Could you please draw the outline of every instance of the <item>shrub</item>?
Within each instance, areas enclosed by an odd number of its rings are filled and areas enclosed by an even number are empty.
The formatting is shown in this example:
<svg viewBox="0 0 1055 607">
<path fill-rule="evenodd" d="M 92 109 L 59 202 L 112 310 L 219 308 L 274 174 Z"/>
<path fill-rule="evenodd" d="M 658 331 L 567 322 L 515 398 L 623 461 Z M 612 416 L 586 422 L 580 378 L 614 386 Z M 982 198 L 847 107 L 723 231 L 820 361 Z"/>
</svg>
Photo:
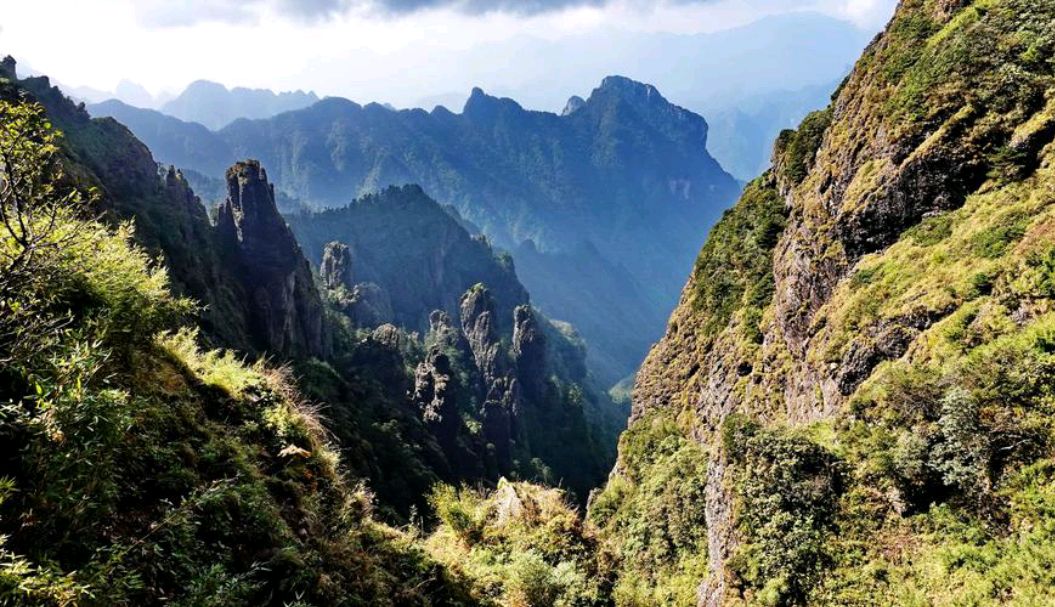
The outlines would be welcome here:
<svg viewBox="0 0 1055 607">
<path fill-rule="evenodd" d="M 776 155 L 782 176 L 791 183 L 798 184 L 802 182 L 809 173 L 824 137 L 832 121 L 832 108 L 813 112 L 804 119 L 797 130 L 786 130 L 779 135 L 776 145 Z"/>
<path fill-rule="evenodd" d="M 831 559 L 826 549 L 826 537 L 832 531 L 843 484 L 842 465 L 835 456 L 807 439 L 779 429 L 763 429 L 756 423 L 740 416 L 730 416 L 723 427 L 723 442 L 732 467 L 733 484 L 738 498 L 737 524 L 744 541 L 731 559 L 730 567 L 743 587 L 754 594 L 760 603 L 770 605 L 803 604 Z"/>
<path fill-rule="evenodd" d="M 476 601 L 484 605 L 523 606 L 587 607 L 604 605 L 610 590 L 609 572 L 602 566 L 593 532 L 567 503 L 565 495 L 559 490 L 502 480 L 496 490 L 488 493 L 439 485 L 431 495 L 441 524 L 426 541 L 430 554 L 466 580 Z"/>
</svg>

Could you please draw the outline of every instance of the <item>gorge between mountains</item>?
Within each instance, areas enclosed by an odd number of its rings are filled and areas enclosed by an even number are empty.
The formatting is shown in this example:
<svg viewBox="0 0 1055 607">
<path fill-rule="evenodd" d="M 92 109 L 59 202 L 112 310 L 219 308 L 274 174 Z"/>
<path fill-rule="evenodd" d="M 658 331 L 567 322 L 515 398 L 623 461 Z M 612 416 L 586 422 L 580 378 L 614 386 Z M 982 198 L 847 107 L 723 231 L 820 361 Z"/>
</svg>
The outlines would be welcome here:
<svg viewBox="0 0 1055 607">
<path fill-rule="evenodd" d="M 287 217 L 348 204 L 352 199 L 390 185 L 418 184 L 431 197 L 455 211 L 457 219 L 471 234 L 484 234 L 493 245 L 509 252 L 534 304 L 551 317 L 573 324 L 586 340 L 592 373 L 608 387 L 632 374 L 659 335 L 684 283 L 684 268 L 691 264 L 709 227 L 734 200 L 741 186 L 706 152 L 708 125 L 701 117 L 668 102 L 654 87 L 615 76 L 606 78 L 586 100 L 570 103 L 562 115 L 523 110 L 514 100 L 494 98 L 475 88 L 459 115 L 445 109 L 396 111 L 375 103 L 364 106 L 339 98 L 327 98 L 306 108 L 255 120 L 238 120 L 215 132 L 153 111 L 136 109 L 114 101 L 88 107 L 93 116 L 112 116 L 128 126 L 161 160 L 214 181 L 237 158 L 259 158 L 286 200 Z M 200 194 L 223 189 L 196 183 Z"/>
<path fill-rule="evenodd" d="M 81 103 L 45 75 L 25 75 L 11 56 L 0 62 L 0 606 L 488 607 L 1027 606 L 1055 604 L 1055 110 L 1055 2 L 1048 0 L 903 0 L 823 106 L 774 138 L 771 165 L 746 184 L 730 175 L 708 151 L 709 124 L 650 85 L 614 75 L 558 113 L 532 111 L 475 87 L 462 108 L 406 109 L 339 98 L 196 83 L 156 111 L 110 101 Z M 449 10 L 468 20 L 498 18 L 469 4 L 396 8 L 385 18 L 415 20 Z M 336 16 L 290 16 L 288 5 L 267 5 L 276 15 L 319 29 Z M 501 18 L 538 18 L 500 7 Z M 616 10 L 604 3 L 566 10 Z"/>
</svg>

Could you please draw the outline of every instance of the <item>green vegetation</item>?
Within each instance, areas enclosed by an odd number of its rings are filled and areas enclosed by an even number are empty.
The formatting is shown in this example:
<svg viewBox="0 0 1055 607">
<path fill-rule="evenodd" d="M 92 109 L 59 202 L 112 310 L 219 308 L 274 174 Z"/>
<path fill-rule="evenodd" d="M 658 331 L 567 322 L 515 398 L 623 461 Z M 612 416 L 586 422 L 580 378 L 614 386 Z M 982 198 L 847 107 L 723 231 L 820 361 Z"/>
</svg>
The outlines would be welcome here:
<svg viewBox="0 0 1055 607">
<path fill-rule="evenodd" d="M 425 542 L 431 555 L 471 582 L 473 600 L 481 605 L 579 607 L 606 605 L 611 583 L 610 575 L 603 570 L 593 530 L 587 527 L 559 490 L 502 480 L 491 495 L 468 489 L 456 489 L 447 485 L 437 486 L 432 495 L 432 502 L 441 524 Z"/>
<path fill-rule="evenodd" d="M 444 469 L 441 455 L 414 410 L 401 408 L 414 365 L 425 356 L 417 338 L 390 327 L 366 332 L 333 315 L 335 353 L 332 361 L 296 360 L 295 373 L 260 362 L 251 365 L 231 351 L 201 349 L 194 302 L 172 294 L 165 268 L 134 242 L 131 223 L 112 228 L 92 219 L 77 180 L 60 178 L 69 160 L 39 105 L 3 102 L 0 138 L 3 184 L 0 361 L 0 462 L 0 603 L 22 605 L 338 605 L 605 605 L 610 595 L 610 570 L 602 568 L 594 535 L 558 490 L 502 481 L 494 495 L 437 487 L 432 494 L 440 525 L 426 542 L 417 529 L 398 530 L 381 523 L 379 518 L 420 520 L 415 513 Z M 586 430 L 563 419 L 570 413 L 582 414 L 583 395 L 577 386 L 549 377 L 546 400 L 561 405 L 528 423 L 556 426 L 552 449 L 589 447 L 571 437 Z M 582 352 L 554 337 L 554 352 L 567 372 L 580 372 Z M 375 515 L 373 494 L 347 477 L 379 479 L 387 506 Z M 324 421 L 297 388 L 305 387 L 313 400 L 336 403 Z M 521 467 L 542 472 L 548 468 L 535 458 Z"/>
<path fill-rule="evenodd" d="M 637 422 L 621 437 L 618 469 L 622 471 L 591 502 L 589 520 L 602 529 L 607 549 L 614 557 L 619 577 L 613 593 L 616 604 L 621 606 L 682 605 L 693 603 L 698 584 L 707 571 L 707 559 L 704 485 L 707 467 L 705 454 L 699 445 L 685 438 L 675 422 L 664 415 L 655 414 Z"/>
<path fill-rule="evenodd" d="M 114 230 L 79 216 L 82 198 L 70 184 L 47 180 L 56 173 L 24 169 L 55 160 L 55 139 L 37 106 L 0 103 L 5 128 L 0 134 L 4 222 L 0 235 L 3 263 L 19 270 L 3 273 L 3 317 L 25 322 L 0 334 L 0 422 L 4 476 L 0 485 L 0 603 L 23 605 L 138 605 L 164 601 L 179 605 L 320 604 L 427 604 L 438 597 L 456 601 L 461 592 L 410 538 L 373 520 L 369 494 L 346 483 L 314 412 L 300 401 L 285 374 L 262 365 L 248 367 L 229 354 L 199 351 L 193 331 L 180 327 L 192 304 L 169 293 L 166 272 L 130 242 L 130 227 Z"/>
<path fill-rule="evenodd" d="M 734 415 L 727 419 L 722 430 L 723 447 L 733 466 L 733 483 L 738 500 L 737 520 L 743 540 L 728 565 L 749 602 L 765 605 L 784 605 L 801 604 L 821 578 L 831 558 L 826 552 L 825 539 L 831 533 L 842 487 L 842 472 L 838 460 L 828 451 L 806 438 L 777 429 L 764 429 L 756 423 Z"/>
<path fill-rule="evenodd" d="M 702 330 L 704 335 L 712 337 L 727 325 L 735 312 L 743 310 L 749 317 L 751 310 L 756 313 L 770 301 L 773 292 L 772 252 L 784 228 L 786 220 L 784 202 L 775 188 L 770 176 L 766 175 L 748 185 L 739 203 L 727 212 L 711 232 L 697 260 L 693 273 L 693 293 L 692 306 L 697 312 L 707 315 Z M 756 324 L 753 335 L 761 336 Z"/>
<path fill-rule="evenodd" d="M 797 130 L 786 130 L 781 133 L 775 144 L 775 154 L 783 178 L 790 183 L 799 184 L 805 179 L 813 165 L 816 154 L 821 145 L 824 136 L 832 121 L 832 108 L 811 112 L 803 121 Z"/>
<path fill-rule="evenodd" d="M 590 509 L 609 545 L 621 546 L 634 532 L 612 524 L 643 474 L 659 474 L 636 460 L 668 441 L 703 439 L 704 461 L 725 473 L 706 492 L 729 501 L 733 529 L 711 529 L 710 540 L 729 549 L 722 571 L 696 575 L 696 584 L 715 573 L 725 581 L 725 601 L 735 605 L 1043 605 L 1055 601 L 1055 580 L 1048 569 L 1052 520 L 1055 377 L 1055 238 L 1055 113 L 1055 43 L 1051 31 L 1055 5 L 1015 0 L 961 2 L 905 0 L 888 32 L 871 46 L 828 110 L 814 114 L 778 141 L 768 206 L 757 181 L 712 232 L 672 326 L 638 377 L 639 413 L 620 445 L 620 467 Z M 756 246 L 752 229 L 769 224 L 788 247 Z M 681 492 L 700 491 L 701 474 L 676 480 Z M 654 597 L 676 586 L 661 580 Z M 667 431 L 638 443 L 660 425 Z M 617 590 L 632 575 L 621 570 Z"/>
<path fill-rule="evenodd" d="M 586 458 L 582 412 L 590 405 L 581 385 L 581 344 L 522 318 L 518 344 L 490 329 L 485 290 L 475 289 L 476 353 L 459 342 L 456 325 L 426 342 L 388 325 L 366 332 L 331 309 L 335 354 L 329 360 L 296 360 L 294 374 L 201 346 L 194 303 L 172 293 L 163 266 L 131 242 L 132 226 L 107 227 L 80 215 L 92 195 L 79 193 L 82 174 L 37 107 L 23 103 L 1 104 L 0 280 L 0 604 L 330 605 L 677 606 L 695 603 L 704 578 L 724 582 L 727 603 L 752 605 L 1047 605 L 1055 601 L 1055 295 L 1055 155 L 1053 5 L 1022 0 L 905 1 L 887 35 L 872 45 L 832 106 L 780 138 L 777 169 L 752 183 L 708 238 L 667 336 L 639 374 L 633 422 L 620 440 L 617 470 L 582 518 L 563 491 L 502 479 L 493 490 L 454 485 L 499 474 L 483 421 L 472 417 L 488 394 L 473 391 L 472 359 L 559 407 L 520 417 L 533 444 L 516 437 L 508 472 L 540 479 Z M 411 369 L 443 384 L 444 404 L 431 392 L 424 403 L 459 423 L 444 445 L 405 397 L 415 389 Z M 371 494 L 349 478 L 370 479 L 384 505 L 375 514 Z M 534 373 L 546 353 L 564 377 Z M 301 397 L 334 405 L 324 419 Z M 73 149 L 84 151 L 106 139 L 87 137 Z M 407 529 L 392 529 L 381 520 L 412 521 Z"/>
</svg>

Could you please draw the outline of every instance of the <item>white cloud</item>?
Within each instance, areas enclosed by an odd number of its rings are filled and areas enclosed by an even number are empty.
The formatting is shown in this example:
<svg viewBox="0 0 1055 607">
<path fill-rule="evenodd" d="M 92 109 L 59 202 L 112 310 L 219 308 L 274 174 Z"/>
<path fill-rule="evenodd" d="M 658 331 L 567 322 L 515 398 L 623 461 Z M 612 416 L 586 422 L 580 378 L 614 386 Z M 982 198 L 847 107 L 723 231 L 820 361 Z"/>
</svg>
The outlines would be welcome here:
<svg viewBox="0 0 1055 607">
<path fill-rule="evenodd" d="M 893 13 L 897 0 L 845 0 L 838 11 L 852 21 L 863 27 L 878 27 L 887 21 Z"/>
<path fill-rule="evenodd" d="M 143 85 L 151 91 L 178 90 L 194 79 L 206 78 L 227 84 L 282 89 L 312 89 L 319 93 L 407 105 L 423 97 L 464 91 L 469 84 L 480 84 L 491 90 L 517 85 L 515 56 L 501 69 L 487 54 L 494 44 L 522 40 L 529 55 L 540 41 L 554 41 L 574 36 L 595 39 L 594 55 L 604 58 L 611 37 L 622 32 L 664 32 L 686 34 L 723 30 L 773 14 L 801 10 L 817 10 L 876 30 L 891 13 L 893 0 L 671 0 L 657 3 L 640 0 L 605 0 L 605 6 L 579 6 L 529 15 L 500 12 L 475 13 L 446 7 L 383 17 L 363 7 L 362 0 L 97 0 L 11 0 L 0 14 L 0 53 L 9 53 L 66 84 L 111 90 L 125 78 Z M 610 73 L 629 71 L 631 66 L 598 62 Z M 594 82 L 577 83 L 577 92 L 587 92 Z M 552 0 L 580 4 L 585 0 Z"/>
</svg>

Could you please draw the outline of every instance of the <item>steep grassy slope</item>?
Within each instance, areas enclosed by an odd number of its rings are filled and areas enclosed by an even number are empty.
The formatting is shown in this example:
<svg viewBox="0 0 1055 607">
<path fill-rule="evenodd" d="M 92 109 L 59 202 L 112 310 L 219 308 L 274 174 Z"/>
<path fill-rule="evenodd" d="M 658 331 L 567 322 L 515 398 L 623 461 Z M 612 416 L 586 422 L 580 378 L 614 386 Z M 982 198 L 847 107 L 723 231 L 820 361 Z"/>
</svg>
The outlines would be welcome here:
<svg viewBox="0 0 1055 607">
<path fill-rule="evenodd" d="M 247 366 L 230 353 L 200 351 L 195 331 L 182 324 L 194 304 L 170 294 L 166 272 L 132 242 L 129 226 L 114 230 L 88 219 L 84 200 L 61 177 L 63 170 L 41 109 L 0 101 L 0 147 L 4 156 L 3 227 L 0 231 L 0 478 L 0 603 L 14 605 L 355 605 L 456 603 L 468 595 L 408 537 L 373 520 L 370 495 L 347 482 L 315 412 L 298 397 L 286 372 L 261 365 Z"/>
<path fill-rule="evenodd" d="M 1050 423 L 1052 389 L 1050 260 L 1055 248 L 1051 228 L 1055 205 L 1055 36 L 1055 4 L 1011 0 L 905 0 L 885 33 L 870 46 L 827 110 L 815 113 L 777 141 L 775 169 L 752 184 L 710 235 L 663 340 L 652 352 L 638 378 L 631 429 L 623 438 L 617 474 L 592 510 L 616 550 L 633 555 L 637 544 L 631 532 L 649 518 L 647 480 L 662 474 L 654 458 L 639 455 L 699 444 L 704 474 L 672 482 L 667 504 L 686 491 L 698 496 L 696 526 L 707 540 L 679 544 L 648 567 L 629 560 L 622 579 L 706 560 L 698 595 L 700 604 L 1042 604 L 1052 601 L 1055 586 L 1039 564 L 1050 558 L 1052 429 Z M 619 599 L 626 604 L 650 604 L 671 585 L 663 578 Z M 687 586 L 676 604 L 696 600 Z"/>
</svg>

